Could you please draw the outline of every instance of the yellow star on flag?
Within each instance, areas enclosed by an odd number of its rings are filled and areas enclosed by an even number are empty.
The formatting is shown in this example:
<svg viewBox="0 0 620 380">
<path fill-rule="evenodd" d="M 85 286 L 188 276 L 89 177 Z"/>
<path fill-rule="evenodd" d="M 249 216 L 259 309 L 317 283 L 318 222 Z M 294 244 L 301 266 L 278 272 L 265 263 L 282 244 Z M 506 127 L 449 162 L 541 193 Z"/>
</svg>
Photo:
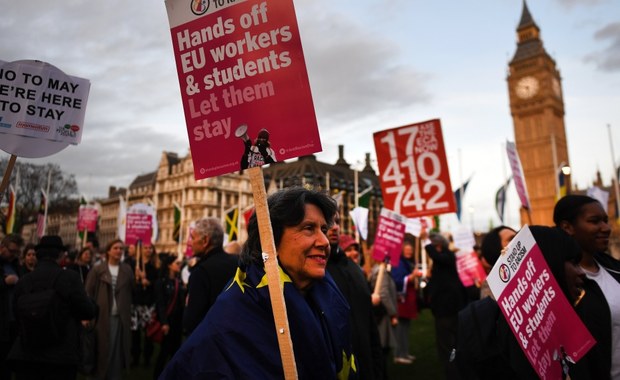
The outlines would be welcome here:
<svg viewBox="0 0 620 380">
<path fill-rule="evenodd" d="M 246 280 L 246 272 L 242 271 L 241 268 L 238 267 L 235 275 L 233 280 L 226 290 L 226 291 L 230 289 L 234 284 L 237 284 L 242 292 L 243 294 L 244 292 L 244 286 L 246 286 L 250 287 L 250 283 L 249 285 L 245 280 Z"/>
<path fill-rule="evenodd" d="M 292 282 L 291 278 L 285 273 L 284 273 L 282 269 L 279 265 L 278 267 L 279 271 L 279 277 L 280 283 L 282 290 L 284 287 L 284 283 L 287 282 Z M 268 282 L 267 275 L 265 272 L 265 274 L 261 279 L 260 283 L 256 286 L 257 289 L 263 287 L 268 286 Z"/>
<path fill-rule="evenodd" d="M 346 353 L 343 349 L 342 356 L 343 354 L 343 362 L 341 371 L 337 374 L 337 378 L 340 380 L 345 380 L 349 378 L 349 373 L 350 375 L 351 369 L 354 373 L 358 371 L 356 371 L 355 359 L 353 354 L 351 354 L 350 358 L 348 358 Z"/>
</svg>

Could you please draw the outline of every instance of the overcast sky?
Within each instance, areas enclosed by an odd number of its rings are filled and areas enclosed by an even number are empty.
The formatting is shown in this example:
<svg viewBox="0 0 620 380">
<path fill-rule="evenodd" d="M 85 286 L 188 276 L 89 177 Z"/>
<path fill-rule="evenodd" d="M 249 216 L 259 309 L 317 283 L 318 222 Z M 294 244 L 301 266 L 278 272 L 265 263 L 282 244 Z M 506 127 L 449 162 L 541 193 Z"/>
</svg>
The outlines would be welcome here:
<svg viewBox="0 0 620 380">
<path fill-rule="evenodd" d="M 514 141 L 506 81 L 508 63 L 516 49 L 516 29 L 522 10 L 522 0 L 430 1 L 406 0 L 295 0 L 295 4 L 323 147 L 318 160 L 335 164 L 339 144 L 345 145 L 345 160 L 361 167 L 366 152 L 375 158 L 372 132 L 435 118 L 441 118 L 453 187 L 473 175 L 465 200 L 463 222 L 484 230 L 491 220 L 498 224 L 493 195 L 509 173 L 502 144 L 507 140 Z M 127 187 L 136 176 L 156 170 L 162 150 L 187 155 L 189 147 L 164 1 L 0 0 L 0 60 L 36 59 L 50 63 L 70 75 L 90 79 L 91 87 L 82 142 L 54 155 L 31 161 L 42 164 L 49 161 L 59 163 L 63 170 L 76 176 L 80 191 L 88 197 L 105 196 L 109 186 Z M 554 57 L 562 75 L 566 113 L 565 121 L 574 181 L 582 188 L 589 186 L 600 168 L 605 185 L 611 183 L 612 159 L 607 125 L 611 125 L 616 163 L 620 163 L 620 2 L 616 0 L 529 0 L 528 7 L 541 30 L 545 49 Z M 518 225 L 516 192 L 510 191 L 510 224 Z"/>
</svg>

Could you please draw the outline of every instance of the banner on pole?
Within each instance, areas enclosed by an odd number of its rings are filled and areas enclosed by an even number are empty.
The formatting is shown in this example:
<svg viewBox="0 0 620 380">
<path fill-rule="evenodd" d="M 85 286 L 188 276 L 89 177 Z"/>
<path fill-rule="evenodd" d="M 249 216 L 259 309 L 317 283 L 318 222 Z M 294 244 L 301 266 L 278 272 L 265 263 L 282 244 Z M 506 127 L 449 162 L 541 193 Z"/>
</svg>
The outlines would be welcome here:
<svg viewBox="0 0 620 380">
<path fill-rule="evenodd" d="M 78 212 L 78 217 L 77 228 L 79 232 L 87 231 L 89 233 L 96 232 L 98 217 L 98 212 L 97 208 L 93 205 L 80 205 Z"/>
<path fill-rule="evenodd" d="M 201 179 L 310 154 L 322 150 L 294 8 L 292 0 L 263 1 L 251 0 L 201 2 L 185 0 L 167 0 L 166 3 L 186 122 L 196 179 Z"/>
<path fill-rule="evenodd" d="M 508 246 L 505 254 L 501 255 L 486 279 L 500 308 L 518 342 L 533 368 L 542 379 L 560 379 L 562 371 L 559 359 L 564 355 L 571 361 L 576 362 L 594 345 L 595 341 L 566 298 L 549 268 L 527 224 L 521 229 Z"/>
<path fill-rule="evenodd" d="M 42 157 L 64 149 L 67 145 L 80 143 L 84 126 L 85 112 L 91 83 L 86 79 L 67 75 L 51 64 L 34 60 L 21 60 L 12 62 L 0 61 L 0 101 L 4 106 L 0 108 L 0 132 L 3 136 L 0 140 L 0 148 L 12 154 L 27 157 Z M 29 138 L 34 138 L 40 140 L 34 142 Z"/>
<path fill-rule="evenodd" d="M 372 258 L 379 262 L 384 262 L 388 256 L 392 267 L 396 267 L 400 264 L 400 259 L 406 226 L 406 218 L 390 210 L 383 208 L 380 213 L 378 222 L 376 235 L 373 247 Z"/>
<path fill-rule="evenodd" d="M 377 157 L 382 191 L 385 207 L 397 213 L 410 218 L 428 215 L 437 215 L 456 211 L 455 201 L 450 180 L 441 127 L 439 119 L 427 121 L 373 133 L 374 141 Z"/>
</svg>

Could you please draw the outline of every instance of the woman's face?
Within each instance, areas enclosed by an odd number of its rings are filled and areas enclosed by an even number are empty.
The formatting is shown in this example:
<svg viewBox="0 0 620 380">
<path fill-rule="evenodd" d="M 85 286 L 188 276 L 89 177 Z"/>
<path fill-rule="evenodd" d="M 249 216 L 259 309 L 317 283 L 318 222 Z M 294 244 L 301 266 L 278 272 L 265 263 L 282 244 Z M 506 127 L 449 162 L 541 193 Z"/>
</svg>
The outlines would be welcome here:
<svg viewBox="0 0 620 380">
<path fill-rule="evenodd" d="M 80 261 L 84 263 L 90 263 L 92 258 L 92 255 L 90 250 L 85 250 L 82 254 L 80 258 Z"/>
<path fill-rule="evenodd" d="M 580 215 L 576 219 L 574 223 L 569 225 L 565 228 L 566 232 L 573 237 L 584 251 L 590 253 L 607 251 L 611 229 L 608 223 L 608 217 L 599 202 L 593 202 L 582 206 Z"/>
<path fill-rule="evenodd" d="M 123 247 L 122 243 L 118 242 L 111 246 L 108 252 L 107 251 L 108 256 L 108 260 L 113 263 L 117 263 L 120 262 L 123 252 Z"/>
<path fill-rule="evenodd" d="M 346 256 L 354 262 L 354 263 L 359 264 L 360 262 L 360 253 L 358 249 L 355 244 L 354 244 L 350 246 L 344 251 Z"/>
<path fill-rule="evenodd" d="M 571 298 L 570 302 L 572 303 L 577 300 L 582 290 L 585 274 L 579 265 L 570 261 L 565 261 L 565 274 L 568 290 L 570 294 Z"/>
<path fill-rule="evenodd" d="M 300 289 L 304 289 L 311 285 L 313 281 L 321 279 L 325 276 L 325 270 L 330 250 L 329 241 L 327 237 L 328 225 L 321 211 L 317 206 L 310 204 L 305 204 L 305 215 L 301 223 L 297 225 L 289 227 L 285 227 L 278 247 L 278 257 L 280 264 L 290 276 L 295 286 Z"/>
<path fill-rule="evenodd" d="M 144 256 L 145 254 L 145 259 L 148 260 L 153 256 L 154 249 L 152 245 L 148 245 L 150 246 L 146 246 L 143 248 Z"/>
<path fill-rule="evenodd" d="M 171 263 L 168 266 L 169 273 L 174 274 L 178 274 L 181 270 L 181 260 L 176 260 Z"/>
<path fill-rule="evenodd" d="M 29 267 L 33 267 L 36 265 L 37 261 L 36 257 L 36 253 L 34 249 L 28 249 L 24 256 L 24 263 Z"/>
<path fill-rule="evenodd" d="M 502 249 L 508 246 L 508 245 L 517 233 L 511 229 L 507 228 L 503 228 L 499 233 L 501 244 Z"/>
<path fill-rule="evenodd" d="M 413 258 L 414 252 L 414 247 L 410 244 L 405 244 L 403 247 L 403 252 L 402 250 L 403 256 L 404 258 L 409 259 Z"/>
</svg>

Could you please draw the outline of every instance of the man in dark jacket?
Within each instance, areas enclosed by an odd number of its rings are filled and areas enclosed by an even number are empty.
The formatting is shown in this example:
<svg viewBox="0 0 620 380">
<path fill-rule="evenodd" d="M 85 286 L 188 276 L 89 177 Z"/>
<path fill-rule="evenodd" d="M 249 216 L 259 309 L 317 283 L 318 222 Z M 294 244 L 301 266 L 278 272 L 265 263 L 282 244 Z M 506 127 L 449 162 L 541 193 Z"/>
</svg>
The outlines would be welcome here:
<svg viewBox="0 0 620 380">
<path fill-rule="evenodd" d="M 82 320 L 89 320 L 94 318 L 96 314 L 96 305 L 86 294 L 78 273 L 73 271 L 66 271 L 61 268 L 57 261 L 64 248 L 61 238 L 57 236 L 44 236 L 36 247 L 38 263 L 33 272 L 22 276 L 15 289 L 14 308 L 18 303 L 20 299 L 34 289 L 40 290 L 53 287 L 58 298 L 57 305 L 58 318 L 56 324 L 60 331 L 55 339 L 45 338 L 37 339 L 37 347 L 31 347 L 24 343 L 23 337 L 26 333 L 26 325 L 22 325 L 17 338 L 9 355 L 9 360 L 15 363 L 16 372 L 19 379 L 40 379 L 42 374 L 46 374 L 46 379 L 75 379 L 77 375 L 77 369 L 79 358 L 79 342 L 78 331 Z"/>
<path fill-rule="evenodd" d="M 185 332 L 188 336 L 203 319 L 227 283 L 234 277 L 237 266 L 237 258 L 226 253 L 223 249 L 223 239 L 224 233 L 220 220 L 216 218 L 204 218 L 197 221 L 194 228 L 190 233 L 192 249 L 198 261 L 191 270 L 188 286 L 188 299 L 183 318 L 183 327 Z"/>
<path fill-rule="evenodd" d="M 379 338 L 378 328 L 373 316 L 370 290 L 369 285 L 359 265 L 355 263 L 345 255 L 343 249 L 339 246 L 340 230 L 340 216 L 336 212 L 332 226 L 328 231 L 328 238 L 330 242 L 330 254 L 327 265 L 327 270 L 349 304 L 350 310 L 350 325 L 353 332 L 352 339 L 352 346 L 356 361 L 357 371 L 360 379 L 382 379 L 382 349 Z"/>
</svg>

